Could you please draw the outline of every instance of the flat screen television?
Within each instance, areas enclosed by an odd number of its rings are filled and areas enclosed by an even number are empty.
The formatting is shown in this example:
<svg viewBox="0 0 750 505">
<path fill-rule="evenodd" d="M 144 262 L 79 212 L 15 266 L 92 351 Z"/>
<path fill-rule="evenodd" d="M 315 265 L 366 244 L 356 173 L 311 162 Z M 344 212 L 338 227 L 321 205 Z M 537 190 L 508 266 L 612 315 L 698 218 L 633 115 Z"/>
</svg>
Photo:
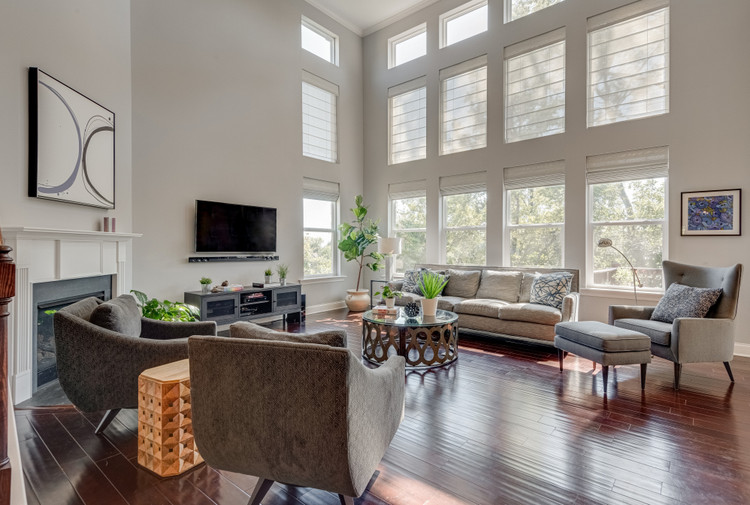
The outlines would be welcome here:
<svg viewBox="0 0 750 505">
<path fill-rule="evenodd" d="M 195 252 L 202 253 L 270 253 L 276 251 L 277 209 L 271 208 L 198 200 L 196 204 Z"/>
</svg>

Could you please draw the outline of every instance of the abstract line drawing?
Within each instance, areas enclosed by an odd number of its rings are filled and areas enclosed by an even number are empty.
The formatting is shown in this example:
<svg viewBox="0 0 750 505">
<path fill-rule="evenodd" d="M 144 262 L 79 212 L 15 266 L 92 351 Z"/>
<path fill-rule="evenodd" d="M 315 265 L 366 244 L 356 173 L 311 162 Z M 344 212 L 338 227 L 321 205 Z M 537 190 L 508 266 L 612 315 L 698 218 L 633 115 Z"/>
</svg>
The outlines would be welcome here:
<svg viewBox="0 0 750 505">
<path fill-rule="evenodd" d="M 115 114 L 87 97 L 35 67 L 30 67 L 29 75 L 29 196 L 109 209 L 115 208 L 114 170 L 115 166 Z"/>
</svg>

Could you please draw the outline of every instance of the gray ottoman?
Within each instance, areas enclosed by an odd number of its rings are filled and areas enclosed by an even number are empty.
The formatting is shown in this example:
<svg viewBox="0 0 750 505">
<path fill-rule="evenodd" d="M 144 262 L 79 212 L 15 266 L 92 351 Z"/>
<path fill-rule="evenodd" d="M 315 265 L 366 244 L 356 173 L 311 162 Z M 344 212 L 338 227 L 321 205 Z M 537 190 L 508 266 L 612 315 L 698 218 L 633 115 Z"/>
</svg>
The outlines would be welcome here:
<svg viewBox="0 0 750 505">
<path fill-rule="evenodd" d="M 645 390 L 646 364 L 651 362 L 650 338 L 642 333 L 609 325 L 598 321 L 581 321 L 579 322 L 565 322 L 556 324 L 554 344 L 558 351 L 560 369 L 562 373 L 564 352 L 568 352 L 603 365 L 603 389 L 606 394 L 607 388 L 609 365 L 641 364 L 641 387 Z"/>
</svg>

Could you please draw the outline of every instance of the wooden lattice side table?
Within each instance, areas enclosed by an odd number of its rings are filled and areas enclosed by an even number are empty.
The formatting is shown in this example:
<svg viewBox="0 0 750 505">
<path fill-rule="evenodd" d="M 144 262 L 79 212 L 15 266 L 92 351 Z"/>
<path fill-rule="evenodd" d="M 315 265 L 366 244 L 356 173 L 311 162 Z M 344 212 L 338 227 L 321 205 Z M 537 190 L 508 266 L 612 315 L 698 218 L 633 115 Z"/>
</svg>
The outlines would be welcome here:
<svg viewBox="0 0 750 505">
<path fill-rule="evenodd" d="M 189 361 L 185 359 L 146 370 L 140 374 L 138 382 L 139 394 L 138 421 L 138 463 L 154 473 L 164 477 L 178 475 L 203 462 L 194 441 L 192 425 L 192 415 L 190 391 Z"/>
</svg>

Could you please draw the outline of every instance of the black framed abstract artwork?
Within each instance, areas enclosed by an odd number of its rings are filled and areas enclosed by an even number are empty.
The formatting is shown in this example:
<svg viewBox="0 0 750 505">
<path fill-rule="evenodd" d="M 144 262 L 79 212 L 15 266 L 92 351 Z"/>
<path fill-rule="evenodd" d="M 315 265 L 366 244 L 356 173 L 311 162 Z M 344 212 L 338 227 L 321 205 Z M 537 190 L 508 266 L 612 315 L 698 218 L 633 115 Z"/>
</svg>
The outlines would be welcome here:
<svg viewBox="0 0 750 505">
<path fill-rule="evenodd" d="M 737 236 L 741 235 L 740 219 L 741 215 L 741 189 L 730 189 L 726 190 L 719 190 L 688 192 L 681 192 L 681 236 L 702 236 L 732 235 Z"/>
<path fill-rule="evenodd" d="M 29 196 L 108 209 L 115 208 L 115 114 L 111 111 L 37 68 L 30 67 L 29 75 Z"/>
</svg>

